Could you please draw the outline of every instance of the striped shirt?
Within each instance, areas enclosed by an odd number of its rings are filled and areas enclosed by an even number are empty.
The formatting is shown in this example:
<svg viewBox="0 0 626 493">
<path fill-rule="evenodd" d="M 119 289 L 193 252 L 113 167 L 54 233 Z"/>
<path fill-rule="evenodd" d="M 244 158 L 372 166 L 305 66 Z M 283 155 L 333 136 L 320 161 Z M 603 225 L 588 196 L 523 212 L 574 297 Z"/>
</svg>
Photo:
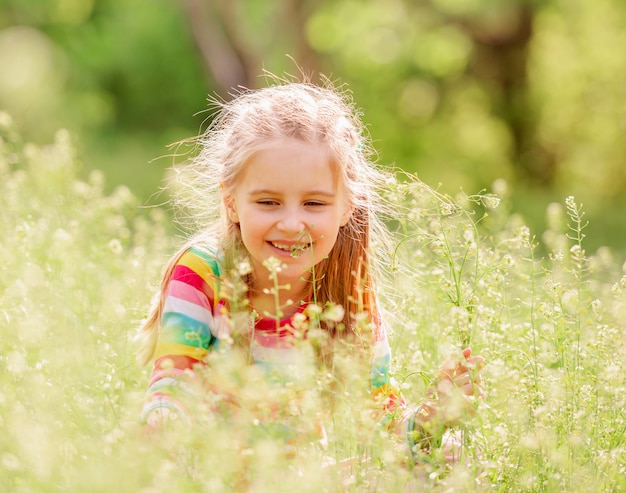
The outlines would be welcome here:
<svg viewBox="0 0 626 493">
<path fill-rule="evenodd" d="M 168 284 L 161 321 L 161 328 L 157 345 L 154 365 L 142 414 L 144 420 L 150 412 L 160 408 L 168 408 L 190 422 L 192 414 L 186 405 L 184 396 L 192 393 L 189 387 L 199 368 L 204 367 L 211 355 L 229 335 L 227 304 L 223 296 L 223 269 L 216 257 L 203 249 L 192 247 L 183 254 L 175 266 Z M 268 379 L 283 381 L 287 379 L 310 383 L 311 372 L 315 369 L 315 357 L 310 344 L 302 344 L 308 335 L 293 329 L 301 326 L 305 318 L 305 305 L 301 305 L 293 316 L 278 322 L 274 319 L 259 317 L 250 323 L 252 330 L 249 336 L 250 358 Z M 372 330 L 370 389 L 372 394 L 381 404 L 384 423 L 392 424 L 393 416 L 406 407 L 405 402 L 390 377 L 391 353 L 384 326 L 380 325 Z M 212 387 L 212 391 L 228 395 L 229 390 Z"/>
</svg>

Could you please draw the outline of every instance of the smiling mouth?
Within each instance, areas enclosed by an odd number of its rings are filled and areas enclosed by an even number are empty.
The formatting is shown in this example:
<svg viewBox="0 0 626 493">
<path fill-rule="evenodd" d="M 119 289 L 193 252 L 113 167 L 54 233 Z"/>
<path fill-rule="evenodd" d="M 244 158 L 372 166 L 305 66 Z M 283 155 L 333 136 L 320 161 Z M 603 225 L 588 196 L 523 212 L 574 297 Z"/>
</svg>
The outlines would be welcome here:
<svg viewBox="0 0 626 493">
<path fill-rule="evenodd" d="M 308 250 L 312 244 L 308 243 L 288 244 L 279 242 L 273 242 L 269 241 L 270 245 L 282 251 L 290 253 L 292 257 L 298 257 L 302 253 Z"/>
</svg>

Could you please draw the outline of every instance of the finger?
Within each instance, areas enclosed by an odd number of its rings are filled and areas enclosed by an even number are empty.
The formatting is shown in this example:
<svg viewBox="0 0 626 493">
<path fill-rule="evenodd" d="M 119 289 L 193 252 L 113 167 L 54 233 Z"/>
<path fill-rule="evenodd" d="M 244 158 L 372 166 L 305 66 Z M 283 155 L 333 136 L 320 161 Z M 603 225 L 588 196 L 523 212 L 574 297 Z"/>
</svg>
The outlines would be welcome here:
<svg viewBox="0 0 626 493">
<path fill-rule="evenodd" d="M 439 370 L 446 373 L 452 372 L 457 368 L 460 363 L 459 358 L 454 356 L 455 355 L 449 355 L 444 362 L 440 365 Z"/>
<path fill-rule="evenodd" d="M 473 371 L 468 371 L 467 369 L 454 377 L 449 377 L 440 379 L 435 388 L 440 392 L 446 392 L 455 388 L 459 389 L 468 384 L 479 385 L 482 383 L 482 378 L 480 374 Z"/>
<path fill-rule="evenodd" d="M 472 379 L 480 378 L 480 372 L 484 366 L 484 361 L 481 357 L 466 363 L 465 365 L 459 365 L 449 377 L 451 380 L 455 380 L 460 377 L 464 377 L 466 375 L 470 375 Z"/>
<path fill-rule="evenodd" d="M 476 397 L 481 399 L 485 399 L 485 393 L 481 386 L 473 383 L 466 383 L 461 389 L 463 394 L 468 397 Z"/>
<path fill-rule="evenodd" d="M 444 368 L 446 369 L 440 368 L 439 371 L 439 379 L 442 380 L 452 380 L 457 373 L 457 371 L 458 365 L 457 365 L 450 368 Z"/>
<path fill-rule="evenodd" d="M 446 394 L 451 392 L 455 387 L 455 386 L 451 379 L 444 379 L 440 381 L 439 381 L 436 387 L 438 392 L 442 394 Z"/>
<path fill-rule="evenodd" d="M 463 372 L 464 365 L 465 361 L 464 357 L 462 358 L 457 354 L 453 354 L 448 356 L 439 369 L 440 378 L 451 378 L 456 375 Z"/>
<path fill-rule="evenodd" d="M 485 359 L 480 356 L 471 356 L 471 348 L 467 348 L 462 351 L 463 359 L 460 359 L 459 356 L 450 355 L 439 368 L 439 376 L 440 380 L 453 380 L 457 377 L 465 374 L 469 372 L 475 374 L 484 368 L 485 364 Z"/>
<path fill-rule="evenodd" d="M 479 356 L 473 356 L 467 360 L 466 365 L 470 368 L 480 370 L 485 367 L 485 360 L 483 357 Z"/>
<path fill-rule="evenodd" d="M 482 381 L 481 377 L 477 374 L 466 373 L 454 378 L 453 383 L 455 387 L 460 388 L 468 384 L 480 385 Z"/>
</svg>

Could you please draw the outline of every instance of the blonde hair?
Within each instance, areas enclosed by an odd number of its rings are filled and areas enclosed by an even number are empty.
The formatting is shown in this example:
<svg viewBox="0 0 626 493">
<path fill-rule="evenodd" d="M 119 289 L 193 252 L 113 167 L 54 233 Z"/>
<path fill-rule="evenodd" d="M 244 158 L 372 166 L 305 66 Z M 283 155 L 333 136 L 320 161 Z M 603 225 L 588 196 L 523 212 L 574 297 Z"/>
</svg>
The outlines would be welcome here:
<svg viewBox="0 0 626 493">
<path fill-rule="evenodd" d="M 269 141 L 288 138 L 327 146 L 353 211 L 347 224 L 340 228 L 337 240 L 328 257 L 315 266 L 315 276 L 319 281 L 315 299 L 321 307 L 330 302 L 342 305 L 345 311 L 343 327 L 353 328 L 357 314 L 365 313 L 375 329 L 380 318 L 374 282 L 376 268 L 372 250 L 385 246 L 386 230 L 380 217 L 381 207 L 378 192 L 388 176 L 371 161 L 372 152 L 358 113 L 349 94 L 336 88 L 326 78 L 320 86 L 306 81 L 275 80 L 274 84 L 262 89 L 239 91 L 231 101 L 212 101 L 216 114 L 206 132 L 196 139 L 201 151 L 185 167 L 177 170 L 173 199 L 186 218 L 195 221 L 197 232 L 170 261 L 164 270 L 160 291 L 149 316 L 142 327 L 145 343 L 139 359 L 148 362 L 155 350 L 167 286 L 175 264 L 190 246 L 211 243 L 224 252 L 245 252 L 238 225 L 229 220 L 222 199 L 222 193 L 232 191 L 237 185 L 242 169 L 251 156 Z M 351 334 L 351 330 L 338 331 L 330 326 L 325 328 L 332 333 Z"/>
</svg>

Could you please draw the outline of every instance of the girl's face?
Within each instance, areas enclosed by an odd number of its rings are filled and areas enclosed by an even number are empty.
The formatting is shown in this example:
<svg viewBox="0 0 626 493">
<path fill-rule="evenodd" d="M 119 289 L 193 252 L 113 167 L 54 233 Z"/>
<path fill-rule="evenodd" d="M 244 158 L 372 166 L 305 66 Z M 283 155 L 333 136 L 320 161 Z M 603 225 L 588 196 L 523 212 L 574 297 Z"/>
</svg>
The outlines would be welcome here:
<svg viewBox="0 0 626 493">
<path fill-rule="evenodd" d="M 261 289 L 270 285 L 267 270 L 262 263 L 272 256 L 287 266 L 279 274 L 280 283 L 291 283 L 292 291 L 303 287 L 302 278 L 309 279 L 311 268 L 327 256 L 335 244 L 339 229 L 349 221 L 351 211 L 343 185 L 338 180 L 326 147 L 291 139 L 284 139 L 272 143 L 255 153 L 246 163 L 236 184 L 230 193 L 225 193 L 224 199 L 229 218 L 240 225 L 243 242 L 250 256 L 255 274 L 255 289 Z"/>
</svg>

